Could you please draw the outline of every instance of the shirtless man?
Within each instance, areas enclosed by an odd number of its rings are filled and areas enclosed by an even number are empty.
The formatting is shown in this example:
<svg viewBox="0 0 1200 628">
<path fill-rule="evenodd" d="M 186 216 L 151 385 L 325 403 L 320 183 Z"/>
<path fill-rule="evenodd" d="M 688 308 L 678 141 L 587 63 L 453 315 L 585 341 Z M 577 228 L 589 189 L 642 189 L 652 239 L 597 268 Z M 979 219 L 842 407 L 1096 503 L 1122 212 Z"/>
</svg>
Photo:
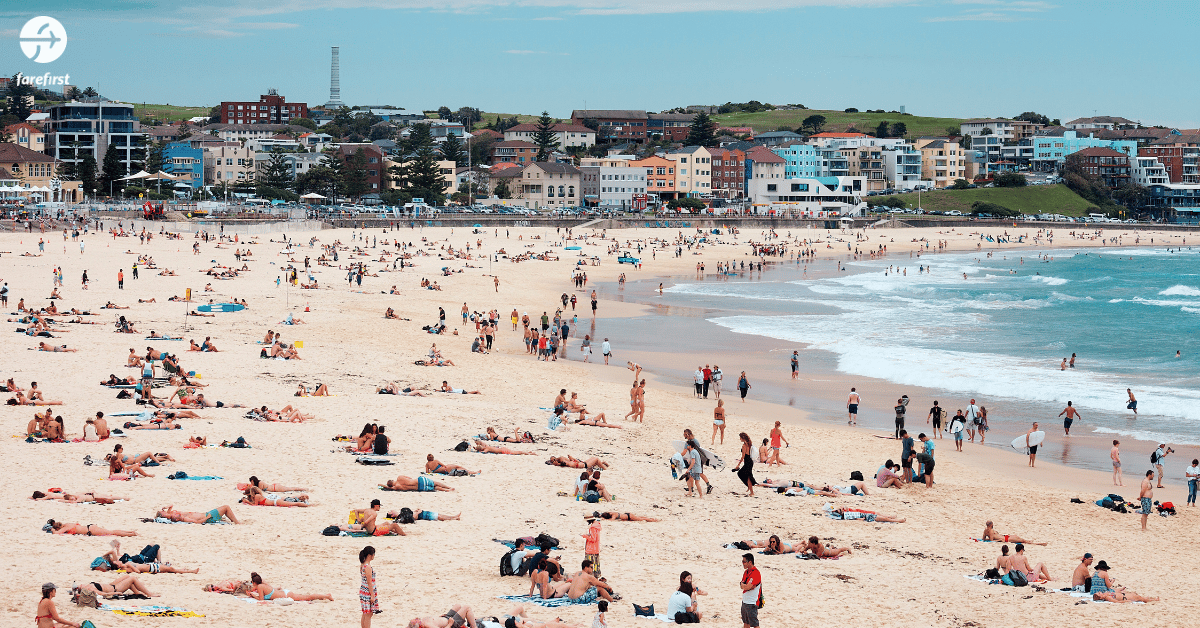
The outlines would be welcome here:
<svg viewBox="0 0 1200 628">
<path fill-rule="evenodd" d="M 469 475 L 478 475 L 482 470 L 472 472 L 464 467 L 454 464 L 446 464 L 439 461 L 434 458 L 433 454 L 427 454 L 427 462 L 425 466 L 425 472 L 433 474 L 454 475 L 453 471 L 461 471 Z"/>
<path fill-rule="evenodd" d="M 856 391 L 856 388 L 852 387 L 847 401 L 848 417 L 849 415 L 848 425 L 852 425 L 856 424 L 859 402 L 860 404 L 860 397 Z"/>
<path fill-rule="evenodd" d="M 590 604 L 599 598 L 611 602 L 613 601 L 613 590 L 611 586 L 593 576 L 591 561 L 585 560 L 582 564 L 582 571 L 566 581 L 543 588 L 542 593 L 543 598 L 558 598 L 565 597 L 578 604 Z"/>
<path fill-rule="evenodd" d="M 1073 406 L 1072 401 L 1068 401 L 1067 406 L 1058 416 L 1062 417 L 1065 413 L 1066 417 L 1064 420 L 1064 429 L 1065 435 L 1069 436 L 1069 431 L 1075 419 L 1079 419 L 1082 417 Z"/>
<path fill-rule="evenodd" d="M 99 439 L 106 439 L 111 436 L 111 432 L 104 417 L 104 412 L 97 412 L 93 422 Z"/>
<path fill-rule="evenodd" d="M 1127 405 L 1127 409 L 1131 409 L 1134 413 L 1136 417 L 1137 414 L 1137 400 L 1131 389 L 1127 388 L 1127 392 L 1129 399 L 1129 401 Z"/>
<path fill-rule="evenodd" d="M 1091 577 L 1089 568 L 1094 559 L 1092 553 L 1085 553 L 1082 558 L 1080 563 L 1073 572 L 1071 586 L 1073 592 L 1085 592 L 1086 583 Z"/>
<path fill-rule="evenodd" d="M 536 452 L 528 452 L 512 450 L 506 447 L 498 447 L 486 444 L 477 438 L 474 442 L 474 447 L 477 452 L 484 453 L 502 454 L 511 455 L 536 455 Z"/>
<path fill-rule="evenodd" d="M 1154 470 L 1148 470 L 1141 484 L 1139 493 L 1141 521 L 1141 530 L 1147 531 L 1147 519 L 1153 508 L 1153 490 L 1154 486 L 1153 482 Z"/>
<path fill-rule="evenodd" d="M 156 517 L 169 519 L 173 521 L 200 524 L 220 523 L 225 517 L 234 524 L 240 524 L 232 510 L 227 504 L 206 512 L 187 512 L 174 510 L 172 504 L 168 506 L 156 512 Z"/>
<path fill-rule="evenodd" d="M 1029 445 L 1029 437 L 1036 431 L 1038 431 L 1038 423 L 1034 422 L 1032 426 L 1025 436 L 1025 440 L 1029 453 L 1029 467 L 1035 467 L 1036 456 L 1038 445 Z"/>
<path fill-rule="evenodd" d="M 68 348 L 64 345 L 60 346 L 56 345 L 52 346 L 48 345 L 44 342 L 39 342 L 39 351 L 52 352 L 77 352 L 79 349 L 72 349 Z"/>
<path fill-rule="evenodd" d="M 644 422 L 645 405 L 644 394 L 645 396 L 646 379 L 641 379 L 637 391 L 637 414 L 634 418 L 639 422 Z"/>
<path fill-rule="evenodd" d="M 610 466 L 596 457 L 590 457 L 585 460 L 579 460 L 568 454 L 564 456 L 552 456 L 545 464 L 555 466 L 585 469 L 597 468 L 602 469 L 606 469 Z"/>
<path fill-rule="evenodd" d="M 474 391 L 469 391 L 465 389 L 457 389 L 453 388 L 448 384 L 446 380 L 443 380 L 441 388 L 439 389 L 441 392 L 459 394 L 481 394 L 481 391 L 476 390 Z"/>
<path fill-rule="evenodd" d="M 1024 552 L 1024 544 L 1018 542 L 1015 547 L 1015 555 L 1011 557 L 1011 569 L 1022 571 L 1026 576 L 1028 581 L 1032 583 L 1041 580 L 1049 581 L 1052 580 L 1044 563 L 1039 563 L 1035 566 L 1031 567 Z"/>
<path fill-rule="evenodd" d="M 404 475 L 400 475 L 394 480 L 389 480 L 384 484 L 380 484 L 379 486 L 396 491 L 408 491 L 425 492 L 444 491 L 448 492 L 456 489 L 446 484 L 431 479 L 427 477 L 421 476 L 415 479 Z"/>
<path fill-rule="evenodd" d="M 807 541 L 801 549 L 805 553 L 811 553 L 815 555 L 819 558 L 834 558 L 844 554 L 852 554 L 851 548 L 847 547 L 827 547 L 820 543 L 818 537 L 814 536 L 810 536 Z"/>
<path fill-rule="evenodd" d="M 1119 440 L 1113 440 L 1113 446 L 1110 452 L 1110 458 L 1112 462 L 1113 470 L 1113 477 L 1114 485 L 1119 486 L 1123 486 L 1122 468 L 1121 464 L 1119 448 Z"/>
<path fill-rule="evenodd" d="M 380 500 L 376 499 L 371 502 L 369 507 L 365 509 L 356 509 L 351 511 L 355 516 L 357 523 L 348 525 L 338 525 L 342 531 L 366 531 L 375 536 L 397 535 L 402 536 L 406 535 L 398 523 L 394 521 L 378 524 L 378 514 L 381 504 Z"/>
<path fill-rule="evenodd" d="M 630 412 L 626 414 L 624 418 L 627 420 L 632 416 L 635 421 L 638 411 L 638 393 L 639 391 L 638 380 L 635 378 L 630 391 L 630 402 L 631 408 Z"/>
<path fill-rule="evenodd" d="M 981 539 L 985 541 L 1008 542 L 1038 545 L 1043 546 L 1049 545 L 1047 543 L 1039 543 L 1024 539 L 1014 534 L 1010 534 L 1002 535 L 995 530 L 992 521 L 987 521 Z"/>
<path fill-rule="evenodd" d="M 477 628 L 476 620 L 470 607 L 462 604 L 454 604 L 447 613 L 437 617 L 415 618 L 410 621 L 407 628 L 462 628 L 467 625 L 471 628 Z"/>
</svg>

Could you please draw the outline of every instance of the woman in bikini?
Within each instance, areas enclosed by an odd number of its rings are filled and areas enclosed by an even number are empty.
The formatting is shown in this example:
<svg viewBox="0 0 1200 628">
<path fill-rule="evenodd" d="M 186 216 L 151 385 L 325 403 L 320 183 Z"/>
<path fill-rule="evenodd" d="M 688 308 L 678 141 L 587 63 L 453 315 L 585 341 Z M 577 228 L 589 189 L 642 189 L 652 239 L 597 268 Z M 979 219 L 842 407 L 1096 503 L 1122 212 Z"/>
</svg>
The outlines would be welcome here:
<svg viewBox="0 0 1200 628">
<path fill-rule="evenodd" d="M 534 442 L 532 434 L 527 431 L 522 433 L 519 427 L 514 430 L 514 436 L 508 436 L 500 437 L 492 427 L 487 427 L 486 432 L 487 438 L 484 440 L 501 442 L 522 443 L 530 443 Z"/>
<path fill-rule="evenodd" d="M 81 624 L 71 622 L 63 618 L 59 615 L 53 599 L 56 594 L 56 586 L 52 583 L 47 583 L 42 585 L 42 597 L 38 603 L 37 614 L 35 618 L 36 628 L 57 628 L 60 626 L 69 626 L 75 628 L 80 628 Z"/>
<path fill-rule="evenodd" d="M 556 457 L 552 455 L 546 464 L 554 466 L 584 469 L 591 469 L 596 468 L 608 470 L 609 465 L 598 458 L 593 456 L 581 461 L 570 455 Z"/>
<path fill-rule="evenodd" d="M 248 592 L 250 596 L 261 601 L 269 601 L 273 599 L 285 598 L 289 598 L 296 601 L 333 600 L 332 596 L 328 594 L 302 594 L 283 589 L 278 589 L 271 585 L 264 582 L 259 574 L 252 572 L 251 577 L 252 586 Z"/>
<path fill-rule="evenodd" d="M 575 421 L 575 424 L 619 429 L 623 429 L 623 426 L 614 424 L 608 424 L 605 417 L 605 413 L 602 412 L 590 418 L 580 418 Z"/>
<path fill-rule="evenodd" d="M 160 595 L 150 592 L 138 578 L 130 573 L 119 577 L 109 584 L 103 584 L 96 582 L 85 583 L 77 587 L 81 591 L 93 591 L 99 596 L 108 597 L 127 592 L 144 595 L 148 597 L 160 597 Z"/>
<path fill-rule="evenodd" d="M 618 521 L 649 522 L 657 522 L 661 520 L 655 518 L 632 514 L 627 512 L 625 513 L 610 511 L 601 513 L 593 513 L 593 516 L 597 516 L 602 519 Z"/>
<path fill-rule="evenodd" d="M 751 548 L 763 548 L 767 554 L 789 554 L 797 552 L 796 544 L 782 542 L 778 535 L 772 535 L 765 541 L 750 540 L 743 542 Z"/>
<path fill-rule="evenodd" d="M 454 471 L 458 470 L 470 475 L 478 475 L 482 470 L 472 472 L 464 467 L 454 464 L 446 464 L 439 461 L 434 458 L 433 454 L 427 454 L 427 462 L 425 466 L 425 472 L 432 474 L 454 475 Z"/>
<path fill-rule="evenodd" d="M 827 547 L 819 542 L 818 536 L 810 536 L 802 548 L 803 553 L 810 553 L 815 555 L 819 558 L 835 558 L 843 554 L 852 554 L 851 548 L 847 547 L 838 548 L 833 546 Z"/>
<path fill-rule="evenodd" d="M 475 450 L 481 453 L 506 454 L 509 455 L 536 455 L 536 452 L 529 452 L 517 451 L 504 447 L 498 447 L 486 444 L 477 438 L 474 442 Z"/>
<path fill-rule="evenodd" d="M 105 505 L 114 503 L 118 500 L 130 501 L 130 498 L 119 496 L 103 495 L 92 492 L 87 492 L 76 495 L 63 492 L 50 492 L 46 493 L 39 491 L 34 491 L 31 499 L 38 500 L 59 500 L 70 503 L 94 502 Z"/>
<path fill-rule="evenodd" d="M 448 612 L 439 617 L 414 618 L 408 623 L 408 628 L 461 628 L 465 625 L 471 628 L 477 628 L 475 617 L 470 607 L 463 604 L 454 604 Z"/>
<path fill-rule="evenodd" d="M 249 505 L 260 506 L 293 507 L 307 507 L 316 505 L 308 502 L 309 496 L 304 493 L 298 496 L 281 499 L 276 499 L 268 498 L 262 490 L 255 486 L 251 486 L 243 491 L 244 496 L 239 502 Z"/>
<path fill-rule="evenodd" d="M 145 477 L 155 477 L 144 471 L 139 463 L 128 464 L 122 460 L 120 454 L 112 454 L 109 458 L 109 480 L 125 480 L 132 479 L 139 474 Z"/>
<path fill-rule="evenodd" d="M 267 483 L 260 480 L 255 476 L 250 476 L 249 483 L 240 483 L 237 485 L 238 489 L 244 491 L 251 487 L 256 487 L 267 492 L 300 492 L 310 490 L 303 487 L 290 487 L 275 483 Z"/>
<path fill-rule="evenodd" d="M 58 522 L 52 519 L 47 521 L 47 531 L 51 531 L 57 535 L 68 534 L 94 536 L 137 536 L 136 531 L 118 530 L 110 530 L 94 524 L 87 525 L 76 523 L 68 523 Z"/>
</svg>

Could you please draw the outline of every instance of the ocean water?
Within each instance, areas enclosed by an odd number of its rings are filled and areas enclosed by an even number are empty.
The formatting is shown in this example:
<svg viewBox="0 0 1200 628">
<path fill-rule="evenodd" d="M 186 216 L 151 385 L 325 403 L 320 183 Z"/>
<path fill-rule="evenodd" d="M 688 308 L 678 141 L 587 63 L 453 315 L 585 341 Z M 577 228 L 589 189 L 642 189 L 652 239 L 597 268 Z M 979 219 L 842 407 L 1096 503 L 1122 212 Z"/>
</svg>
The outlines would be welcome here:
<svg viewBox="0 0 1200 628">
<path fill-rule="evenodd" d="M 757 281 L 733 279 L 676 284 L 671 293 L 759 311 L 753 315 L 718 315 L 708 320 L 736 332 L 797 342 L 834 355 L 837 371 L 986 399 L 991 411 L 1014 420 L 1041 420 L 1043 429 L 1057 430 L 1054 417 L 1069 399 L 1079 409 L 1090 432 L 1180 444 L 1200 445 L 1200 343 L 1195 335 L 1200 322 L 1200 250 L 1148 249 L 1057 250 L 1040 253 L 962 253 L 848 262 L 849 272 L 823 279 L 792 279 L 801 272 L 795 267 Z M 1126 407 L 1126 388 L 1132 388 L 1139 402 L 1137 418 Z M 1077 353 L 1076 368 L 1060 371 L 1061 360 Z M 931 271 L 918 272 L 927 263 Z"/>
</svg>

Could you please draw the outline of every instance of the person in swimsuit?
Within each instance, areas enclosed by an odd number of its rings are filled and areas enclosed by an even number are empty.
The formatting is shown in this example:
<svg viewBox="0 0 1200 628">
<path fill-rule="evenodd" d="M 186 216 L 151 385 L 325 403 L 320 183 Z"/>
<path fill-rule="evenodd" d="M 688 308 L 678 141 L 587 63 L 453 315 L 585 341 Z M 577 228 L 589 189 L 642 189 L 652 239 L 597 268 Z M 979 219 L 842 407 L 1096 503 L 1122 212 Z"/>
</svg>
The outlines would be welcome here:
<svg viewBox="0 0 1200 628">
<path fill-rule="evenodd" d="M 247 593 L 252 597 L 261 601 L 269 601 L 273 599 L 285 598 L 289 598 L 296 601 L 333 600 L 332 596 L 328 594 L 302 594 L 285 589 L 278 589 L 271 585 L 264 582 L 259 574 L 252 572 L 251 577 L 252 586 Z"/>
<path fill-rule="evenodd" d="M 585 460 L 579 460 L 570 455 L 556 457 L 552 455 L 546 464 L 554 466 L 584 469 L 592 469 L 596 468 L 604 470 L 608 469 L 609 465 L 596 457 L 590 457 Z"/>
<path fill-rule="evenodd" d="M 90 568 L 96 571 L 107 571 L 119 569 L 134 573 L 199 573 L 199 568 L 191 569 L 171 566 L 171 563 L 162 561 L 162 548 L 158 545 L 145 546 L 137 556 L 121 555 L 120 542 L 114 539 L 110 543 L 111 549 L 101 556 L 92 561 Z"/>
<path fill-rule="evenodd" d="M 190 512 L 173 510 L 173 504 L 168 506 L 156 512 L 156 518 L 164 518 L 175 521 L 198 524 L 213 524 L 220 523 L 223 518 L 227 518 L 234 524 L 240 524 L 229 505 L 223 505 L 206 512 Z"/>
<path fill-rule="evenodd" d="M 751 548 L 763 548 L 765 554 L 788 554 L 795 553 L 797 549 L 796 545 L 792 543 L 782 541 L 778 535 L 772 535 L 765 541 L 748 540 L 743 542 Z"/>
<path fill-rule="evenodd" d="M 389 480 L 384 484 L 378 485 L 389 490 L 398 491 L 412 491 L 423 492 L 446 491 L 455 491 L 453 487 L 424 476 L 420 476 L 415 479 L 401 475 L 394 480 Z"/>
<path fill-rule="evenodd" d="M 848 425 L 856 424 L 858 409 L 860 402 L 860 397 L 856 390 L 856 388 L 852 387 L 848 399 L 847 403 L 848 417 L 849 415 Z"/>
<path fill-rule="evenodd" d="M 864 520 L 868 522 L 877 522 L 904 523 L 907 519 L 899 517 L 881 514 L 875 512 L 858 509 L 843 508 L 833 509 L 831 513 L 836 518 L 848 521 L 851 520 Z"/>
<path fill-rule="evenodd" d="M 723 406 L 723 400 L 717 399 L 717 405 L 714 409 L 713 432 L 710 444 L 715 446 L 718 432 L 720 432 L 720 438 L 722 446 L 725 428 L 725 410 Z"/>
<path fill-rule="evenodd" d="M 623 513 L 611 511 L 601 513 L 597 511 L 593 513 L 593 517 L 616 521 L 632 521 L 657 522 L 661 520 L 655 518 L 632 514 L 627 512 Z"/>
<path fill-rule="evenodd" d="M 434 511 L 422 510 L 417 510 L 414 514 L 414 520 L 437 521 L 461 520 L 461 512 L 453 516 L 440 514 Z"/>
<path fill-rule="evenodd" d="M 801 549 L 805 553 L 810 553 L 815 555 L 819 558 L 835 558 L 843 554 L 852 554 L 851 547 L 835 547 L 822 545 L 817 536 L 810 536 Z"/>
<path fill-rule="evenodd" d="M 1024 553 L 1024 544 L 1018 542 L 1015 547 L 1015 555 L 1011 558 L 1010 565 L 1012 570 L 1018 570 L 1022 572 L 1026 575 L 1028 581 L 1032 583 L 1041 580 L 1050 581 L 1051 578 L 1044 563 L 1039 563 L 1035 566 L 1030 566 L 1027 556 Z"/>
<path fill-rule="evenodd" d="M 290 497 L 282 499 L 274 499 L 268 498 L 262 490 L 252 485 L 243 491 L 244 497 L 238 502 L 249 505 L 260 506 L 293 507 L 307 507 L 317 505 L 308 502 L 309 496 L 303 493 L 297 497 Z"/>
<path fill-rule="evenodd" d="M 1160 601 L 1159 597 L 1152 598 L 1140 595 L 1130 591 L 1123 587 L 1116 586 L 1108 574 L 1110 568 L 1105 560 L 1101 560 L 1097 564 L 1092 580 L 1092 596 L 1094 601 L 1104 601 L 1116 603 L 1135 602 L 1151 602 Z"/>
<path fill-rule="evenodd" d="M 465 625 L 471 628 L 477 628 L 475 617 L 470 607 L 464 604 L 454 604 L 448 612 L 439 617 L 414 618 L 408 623 L 408 628 L 461 628 Z"/>
<path fill-rule="evenodd" d="M 99 596 L 108 597 L 127 592 L 144 595 L 148 597 L 157 597 L 161 595 L 150 592 L 138 578 L 130 573 L 119 577 L 109 584 L 103 584 L 96 582 L 84 583 L 77 588 L 82 591 L 93 591 Z"/>
<path fill-rule="evenodd" d="M 248 484 L 238 483 L 237 488 L 243 491 L 251 487 L 256 487 L 267 492 L 299 492 L 308 491 L 309 489 L 302 487 L 292 487 L 286 486 L 276 483 L 269 483 L 261 481 L 255 476 L 250 476 Z"/>
<path fill-rule="evenodd" d="M 443 380 L 440 392 L 450 393 L 457 394 L 482 394 L 479 390 L 472 391 L 468 391 L 464 389 L 458 389 L 450 387 L 446 380 Z"/>
<path fill-rule="evenodd" d="M 844 495 L 868 495 L 867 488 L 864 481 L 856 481 L 847 486 L 836 486 L 826 485 L 818 489 L 814 489 L 814 494 L 826 497 L 838 498 Z"/>
<path fill-rule="evenodd" d="M 514 436 L 508 436 L 500 437 L 493 427 L 488 427 L 486 430 L 486 437 L 484 440 L 500 442 L 523 443 L 531 443 L 535 442 L 531 433 L 527 431 L 523 432 L 518 427 L 514 431 Z"/>
<path fill-rule="evenodd" d="M 1024 539 L 1014 534 L 1010 534 L 1002 535 L 995 530 L 992 521 L 987 521 L 985 525 L 985 529 L 980 538 L 985 541 L 1020 543 L 1045 546 L 1049 543 L 1039 543 Z"/>
<path fill-rule="evenodd" d="M 68 621 L 59 615 L 53 599 L 56 594 L 56 586 L 52 583 L 46 583 L 42 585 L 42 597 L 38 603 L 37 614 L 35 617 L 36 628 L 56 628 L 59 626 L 69 626 L 73 628 L 80 628 L 81 624 Z"/>
<path fill-rule="evenodd" d="M 732 469 L 737 473 L 738 477 L 746 486 L 750 496 L 754 496 L 753 486 L 758 483 L 754 479 L 752 474 L 754 461 L 751 456 L 751 451 L 753 447 L 749 437 L 745 432 L 741 432 L 738 437 L 741 441 L 741 459 L 738 464 Z"/>
<path fill-rule="evenodd" d="M 482 470 L 472 472 L 464 467 L 454 464 L 446 464 L 439 461 L 434 458 L 433 454 L 428 454 L 425 469 L 425 473 L 448 475 L 455 475 L 453 471 L 461 471 L 468 475 L 478 475 Z"/>
<path fill-rule="evenodd" d="M 137 532 L 124 530 L 112 530 L 93 524 L 65 523 L 56 521 L 51 518 L 43 528 L 47 531 L 57 535 L 62 535 L 66 534 L 73 535 L 102 536 L 137 536 Z"/>
<path fill-rule="evenodd" d="M 781 421 L 776 421 L 774 427 L 770 432 L 770 456 L 767 463 L 769 467 L 772 464 L 785 465 L 787 463 L 779 458 L 779 453 L 781 446 L 781 441 L 790 447 L 790 443 L 784 438 L 780 429 Z"/>
<path fill-rule="evenodd" d="M 114 503 L 118 500 L 130 501 L 129 497 L 99 494 L 94 492 L 88 492 L 77 494 L 70 494 L 65 492 L 53 493 L 46 493 L 39 491 L 33 491 L 32 500 L 60 500 L 69 503 L 73 503 L 94 502 L 105 505 Z"/>
</svg>

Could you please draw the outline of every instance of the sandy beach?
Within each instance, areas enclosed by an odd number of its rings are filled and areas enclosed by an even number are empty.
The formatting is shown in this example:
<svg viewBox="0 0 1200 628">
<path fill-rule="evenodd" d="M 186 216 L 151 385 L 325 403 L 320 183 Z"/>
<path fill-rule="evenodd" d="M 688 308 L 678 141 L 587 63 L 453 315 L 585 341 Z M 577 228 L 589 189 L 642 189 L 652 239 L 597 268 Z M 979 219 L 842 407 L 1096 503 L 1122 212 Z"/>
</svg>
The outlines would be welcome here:
<svg viewBox="0 0 1200 628">
<path fill-rule="evenodd" d="M 578 230 L 567 244 L 601 260 L 580 289 L 570 279 L 577 258 L 553 229 L 403 229 L 333 230 L 293 233 L 290 255 L 279 233 L 222 242 L 154 237 L 148 244 L 107 230 L 64 242 L 62 233 L 0 233 L 0 278 L 9 285 L 9 309 L 48 306 L 53 268 L 61 266 L 65 284 L 56 306 L 92 312 L 50 340 L 13 333 L 21 324 L 10 321 L 2 379 L 37 383 L 77 439 L 88 416 L 141 409 L 98 382 L 137 373 L 123 364 L 130 349 L 177 352 L 184 370 L 198 372 L 208 399 L 274 409 L 290 404 L 315 418 L 301 423 L 257 422 L 232 407 L 203 409 L 176 431 L 135 431 L 101 442 L 25 443 L 25 426 L 39 408 L 5 406 L 3 454 L 14 478 L 2 488 L 12 563 L 0 591 L 0 624 L 23 625 L 33 617 L 41 582 L 57 583 L 59 612 L 70 621 L 92 620 L 99 627 L 145 625 L 147 619 L 70 605 L 70 584 L 114 579 L 87 567 L 112 539 L 46 534 L 40 528 L 49 519 L 137 531 L 139 536 L 119 539 L 125 552 L 160 543 L 168 561 L 200 574 L 141 574 L 139 580 L 162 597 L 113 605 L 169 604 L 204 616 L 148 620 L 200 626 L 358 625 L 358 550 L 375 546 L 381 608 L 373 626 L 405 626 L 411 618 L 441 615 L 456 601 L 470 605 L 477 617 L 504 617 L 513 604 L 497 596 L 526 594 L 528 579 L 498 576 L 503 540 L 545 532 L 561 540 L 563 565 L 576 572 L 584 555 L 585 513 L 610 510 L 654 517 L 660 522 L 603 522 L 602 573 L 622 599 L 609 608 L 609 626 L 658 626 L 656 619 L 634 618 L 630 602 L 664 610 L 683 570 L 694 573 L 705 624 L 739 626 L 740 551 L 722 545 L 776 534 L 794 542 L 812 535 L 855 551 L 834 561 L 799 561 L 792 555 L 755 555 L 764 580 L 763 626 L 839 623 L 876 626 L 1113 625 L 1133 621 L 1156 626 L 1191 625 L 1196 611 L 1187 577 L 1200 556 L 1190 539 L 1198 514 L 1185 506 L 1187 485 L 1171 478 L 1154 499 L 1175 502 L 1177 517 L 1150 516 L 1148 532 L 1141 532 L 1139 516 L 1102 510 L 1091 502 L 1112 490 L 1134 502 L 1147 459 L 1129 455 L 1122 489 L 1112 488 L 1111 474 L 1040 462 L 1030 470 L 1022 453 L 938 440 L 935 488 L 875 489 L 871 475 L 901 448 L 878 426 L 853 428 L 830 424 L 842 411 L 833 403 L 855 382 L 841 373 L 811 369 L 787 403 L 736 399 L 736 376 L 786 378 L 784 355 L 773 365 L 729 351 L 714 355 L 699 337 L 647 363 L 691 365 L 718 360 L 725 373 L 726 441 L 711 448 L 728 466 L 708 473 L 715 489 L 702 499 L 688 498 L 666 465 L 672 442 L 688 427 L 708 446 L 714 400 L 697 399 L 677 375 L 648 368 L 645 423 L 623 422 L 639 339 L 611 334 L 651 307 L 622 300 L 617 276 L 652 285 L 695 274 L 696 263 L 750 259 L 750 229 L 677 257 L 666 249 L 642 252 L 642 268 L 618 264 L 608 247 L 696 234 L 694 230 L 646 229 L 600 232 Z M 741 430 L 760 443 L 776 419 L 786 422 L 782 468 L 755 464 L 755 477 L 845 485 L 852 471 L 863 472 L 871 492 L 866 498 L 789 497 L 761 488 L 750 498 L 733 473 Z M 1053 579 L 1041 590 L 995 586 L 965 578 L 994 566 L 1001 544 L 976 542 L 989 518 L 999 531 L 1050 544 L 1027 549 L 1031 564 L 1045 563 Z M 567 344 L 570 360 L 534 361 L 509 321 L 510 312 L 553 315 L 560 294 L 577 295 L 580 324 Z M 1099 247 L 1116 237 L 1122 246 L 1180 244 L 1189 234 L 1058 228 L 1053 239 L 1032 237 L 1037 229 L 1020 226 L 982 230 L 1031 237 L 1023 244 L 984 243 L 979 249 L 1030 254 L 1052 247 Z M 384 510 L 426 509 L 463 518 L 407 525 L 405 537 L 325 537 L 320 532 L 377 497 Z M 886 244 L 888 258 L 912 267 L 923 241 L 945 241 L 946 250 L 975 251 L 981 231 L 967 224 L 957 229 L 869 229 L 864 247 Z M 1117 582 L 1160 603 L 1102 605 L 1060 592 L 1085 551 L 1108 563 Z M 282 606 L 202 591 L 204 584 L 249 579 L 252 571 L 279 588 L 332 595 L 335 600 Z M 601 480 L 617 501 L 590 505 L 568 496 L 580 471 L 545 465 L 550 455 L 597 456 L 611 465 Z M 441 461 L 483 471 L 476 477 L 440 477 L 454 492 L 386 493 L 375 486 L 399 475 L 418 477 L 430 452 Z M 239 504 L 236 484 L 250 477 L 306 488 L 316 507 L 278 508 Z M 178 460 L 148 469 L 155 477 L 112 483 L 104 466 L 84 466 L 84 456 L 100 460 L 119 442 L 127 453 L 164 452 Z M 358 434 L 364 423 L 379 423 L 391 438 L 394 466 L 359 466 L 333 437 Z M 562 387 L 623 430 L 581 426 L 549 432 L 547 410 Z M 168 503 L 190 512 L 230 505 L 243 525 L 170 525 L 138 521 Z M 529 430 L 538 442 L 509 446 L 532 457 L 452 451 L 490 426 L 501 434 Z M 499 332 L 491 355 L 470 353 L 475 325 L 461 323 L 462 304 L 476 312 L 499 311 Z M 834 272 L 852 235 L 810 229 L 817 256 L 811 272 Z M 52 487 L 130 497 L 108 506 L 29 500 L 30 493 Z M 260 342 L 269 328 L 302 345 L 299 360 L 260 360 Z M 531 618 L 591 626 L 594 604 L 528 609 Z M 822 513 L 825 503 L 905 517 L 904 524 L 835 521 Z M 303 290 L 276 283 L 289 261 L 310 258 L 321 289 Z M 429 393 L 425 398 L 374 394 L 386 382 L 436 388 L 443 382 L 481 395 Z M 209 300 L 246 299 L 248 310 L 185 320 L 185 311 Z M 419 254 L 403 272 L 380 258 L 398 237 Z M 184 449 L 188 436 L 206 436 L 210 444 L 243 437 L 253 448 Z M 187 341 L 146 340 L 150 330 L 201 342 L 209 336 L 220 352 L 189 352 Z M 488 261 L 502 247 L 508 254 L 553 251 L 558 261 Z M 203 274 L 215 265 L 242 267 L 234 252 L 252 250 L 239 277 L 222 280 Z M 1174 479 L 1200 450 L 1180 447 L 1166 462 Z M 434 343 L 456 366 L 416 366 Z M 346 265 L 362 261 L 373 274 L 356 286 L 346 283 Z M 430 335 L 421 328 L 437 322 L 439 306 L 457 335 Z M 331 267 L 314 265 L 322 244 L 343 245 Z M 327 384 L 332 397 L 294 397 L 298 385 Z M 591 363 L 579 362 L 579 338 L 595 331 Z M 441 259 L 444 247 L 470 244 L 472 259 Z M 881 400 L 899 388 L 872 382 L 864 394 Z M 924 399 L 915 399 L 909 424 L 924 429 Z M 609 335 L 615 354 L 607 367 L 599 355 L 599 339 Z M 35 351 L 39 340 L 79 350 L 76 354 Z M 177 471 L 223 478 L 209 481 L 168 480 Z M 118 315 L 126 316 L 140 333 L 113 333 Z M 138 255 L 152 256 L 157 267 L 130 274 Z M 594 288 L 600 298 L 594 325 L 587 297 Z M 439 282 L 441 291 L 420 289 L 422 277 Z M 191 288 L 192 304 L 167 301 Z M 304 325 L 280 325 L 289 313 Z M 130 310 L 98 309 L 110 301 Z M 388 307 L 404 320 L 384 319 Z M 988 441 L 1018 436 L 994 432 Z"/>
</svg>

